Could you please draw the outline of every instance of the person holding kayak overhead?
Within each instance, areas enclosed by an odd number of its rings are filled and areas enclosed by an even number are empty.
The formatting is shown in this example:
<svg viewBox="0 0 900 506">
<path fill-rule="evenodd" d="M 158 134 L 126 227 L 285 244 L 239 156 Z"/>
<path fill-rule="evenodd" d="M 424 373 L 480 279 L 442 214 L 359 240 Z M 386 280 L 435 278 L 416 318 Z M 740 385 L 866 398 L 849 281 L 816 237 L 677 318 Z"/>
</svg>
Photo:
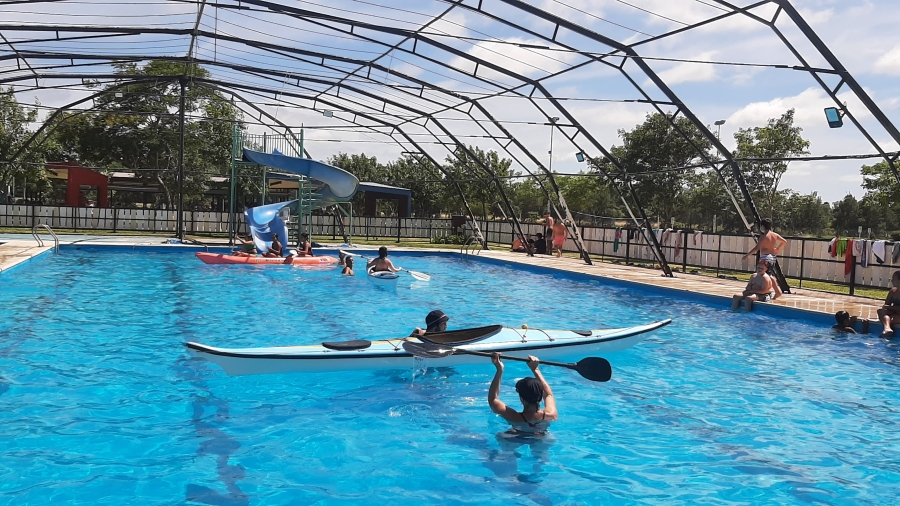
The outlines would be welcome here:
<svg viewBox="0 0 900 506">
<path fill-rule="evenodd" d="M 409 337 L 423 336 L 429 333 L 442 332 L 446 331 L 449 318 L 442 310 L 437 309 L 430 312 L 426 317 L 426 329 L 416 328 Z"/>
<path fill-rule="evenodd" d="M 391 261 L 387 257 L 388 253 L 386 247 L 383 246 L 378 249 L 378 257 L 368 262 L 366 269 L 375 272 L 381 272 L 385 271 L 394 272 L 398 272 L 402 270 L 401 268 L 395 267 Z"/>
<path fill-rule="evenodd" d="M 501 381 L 504 370 L 504 365 L 501 360 L 500 352 L 494 352 L 492 359 L 496 372 L 490 386 L 488 396 L 488 403 L 492 411 L 501 416 L 512 425 L 511 431 L 518 434 L 533 436 L 541 436 L 546 434 L 551 423 L 558 420 L 558 414 L 552 390 L 539 370 L 539 358 L 529 355 L 527 364 L 535 377 L 523 378 L 516 383 L 516 390 L 523 405 L 523 411 L 519 412 L 508 406 L 499 399 Z M 539 409 L 542 399 L 544 403 L 544 410 Z"/>
</svg>

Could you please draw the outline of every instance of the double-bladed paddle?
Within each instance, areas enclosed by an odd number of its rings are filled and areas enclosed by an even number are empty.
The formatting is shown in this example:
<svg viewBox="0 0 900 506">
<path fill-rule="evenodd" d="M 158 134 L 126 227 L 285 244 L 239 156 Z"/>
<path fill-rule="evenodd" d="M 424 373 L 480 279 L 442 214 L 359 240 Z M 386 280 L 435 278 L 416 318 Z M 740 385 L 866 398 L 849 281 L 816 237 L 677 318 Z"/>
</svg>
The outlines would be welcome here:
<svg viewBox="0 0 900 506">
<path fill-rule="evenodd" d="M 612 375 L 611 365 L 606 359 L 599 357 L 587 357 L 574 364 L 540 360 L 540 364 L 568 368 L 576 371 L 583 377 L 592 381 L 604 382 L 609 381 Z M 402 345 L 404 350 L 416 357 L 429 358 L 443 358 L 455 354 L 465 354 L 492 357 L 492 353 L 469 350 L 426 343 L 418 343 L 406 340 Z M 501 355 L 500 359 L 528 362 L 526 358 L 505 355 Z"/>
</svg>

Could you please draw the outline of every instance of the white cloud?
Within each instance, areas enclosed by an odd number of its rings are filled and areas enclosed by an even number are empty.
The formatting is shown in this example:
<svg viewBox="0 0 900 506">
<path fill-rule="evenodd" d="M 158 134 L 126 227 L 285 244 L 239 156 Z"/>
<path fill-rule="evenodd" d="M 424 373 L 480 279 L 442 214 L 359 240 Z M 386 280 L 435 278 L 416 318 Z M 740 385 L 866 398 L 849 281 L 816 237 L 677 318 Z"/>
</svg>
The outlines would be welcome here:
<svg viewBox="0 0 900 506">
<path fill-rule="evenodd" d="M 717 76 L 715 65 L 695 63 L 680 63 L 669 69 L 658 73 L 659 77 L 671 85 L 684 82 L 698 82 L 714 80 Z M 686 58 L 688 59 L 706 61 L 710 60 L 718 53 L 715 51 L 710 51 Z"/>
<path fill-rule="evenodd" d="M 900 44 L 880 57 L 875 63 L 873 69 L 875 73 L 894 75 L 900 75 Z"/>
</svg>

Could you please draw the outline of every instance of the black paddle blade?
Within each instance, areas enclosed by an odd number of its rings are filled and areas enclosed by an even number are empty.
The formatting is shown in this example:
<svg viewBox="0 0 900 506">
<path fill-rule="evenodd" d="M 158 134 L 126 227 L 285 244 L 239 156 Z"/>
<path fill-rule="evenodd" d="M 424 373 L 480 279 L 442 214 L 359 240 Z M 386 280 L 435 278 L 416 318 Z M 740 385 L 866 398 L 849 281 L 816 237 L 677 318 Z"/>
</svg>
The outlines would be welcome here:
<svg viewBox="0 0 900 506">
<path fill-rule="evenodd" d="M 405 341 L 401 344 L 405 351 L 417 357 L 428 358 L 442 358 L 453 354 L 455 350 L 438 345 L 423 343 L 418 343 L 410 341 Z"/>
<path fill-rule="evenodd" d="M 612 375 L 612 369 L 610 364 L 606 359 L 598 357 L 588 357 L 581 360 L 575 364 L 575 370 L 585 378 L 592 381 L 602 382 L 606 382 L 610 380 Z"/>
</svg>

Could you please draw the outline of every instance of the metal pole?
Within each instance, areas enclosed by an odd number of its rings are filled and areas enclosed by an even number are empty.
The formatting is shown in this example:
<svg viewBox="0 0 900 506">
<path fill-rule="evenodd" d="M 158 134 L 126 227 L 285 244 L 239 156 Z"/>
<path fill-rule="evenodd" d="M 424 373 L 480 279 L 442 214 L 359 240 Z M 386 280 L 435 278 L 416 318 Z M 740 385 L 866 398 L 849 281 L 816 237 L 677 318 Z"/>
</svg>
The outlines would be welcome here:
<svg viewBox="0 0 900 506">
<path fill-rule="evenodd" d="M 186 91 L 187 81 L 185 77 L 179 78 L 180 91 L 179 114 L 179 147 L 178 164 L 179 168 L 178 177 L 178 195 L 177 210 L 176 235 L 179 239 L 184 239 L 183 203 L 184 185 L 184 154 L 185 120 L 185 111 Z"/>
<path fill-rule="evenodd" d="M 235 221 L 234 217 L 235 213 L 235 205 L 236 183 L 235 178 L 236 168 L 235 157 L 237 154 L 235 151 L 236 143 L 238 139 L 238 133 L 237 126 L 233 124 L 233 149 L 231 157 L 230 197 L 229 198 L 229 220 L 228 224 L 229 246 L 234 246 L 234 237 L 236 233 L 235 228 Z"/>
</svg>

